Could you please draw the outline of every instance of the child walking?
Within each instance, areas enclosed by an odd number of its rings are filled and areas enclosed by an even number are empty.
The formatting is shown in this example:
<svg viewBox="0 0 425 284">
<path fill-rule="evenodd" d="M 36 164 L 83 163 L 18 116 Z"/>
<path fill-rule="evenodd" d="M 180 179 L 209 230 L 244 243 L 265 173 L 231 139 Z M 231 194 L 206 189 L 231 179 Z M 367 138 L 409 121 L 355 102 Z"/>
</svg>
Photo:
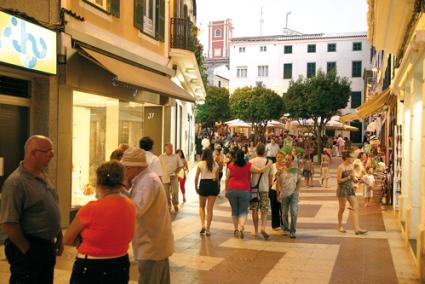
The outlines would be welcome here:
<svg viewBox="0 0 425 284">
<path fill-rule="evenodd" d="M 365 200 L 364 207 L 368 207 L 371 197 L 373 197 L 373 188 L 375 181 L 375 179 L 373 173 L 373 168 L 371 167 L 370 166 L 367 170 L 367 174 L 363 176 L 362 180 L 365 185 L 364 188 L 364 198 Z"/>
<path fill-rule="evenodd" d="M 320 166 L 321 174 L 321 186 L 327 188 L 328 186 L 329 171 L 330 157 L 327 152 L 325 152 L 322 154 L 321 167 Z"/>
</svg>

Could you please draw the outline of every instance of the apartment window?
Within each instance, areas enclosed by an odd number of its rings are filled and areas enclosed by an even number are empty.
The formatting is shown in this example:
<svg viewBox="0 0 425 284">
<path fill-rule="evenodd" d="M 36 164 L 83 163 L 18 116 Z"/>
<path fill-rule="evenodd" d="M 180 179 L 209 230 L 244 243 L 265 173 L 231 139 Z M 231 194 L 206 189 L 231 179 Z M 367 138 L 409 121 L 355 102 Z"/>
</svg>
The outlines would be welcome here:
<svg viewBox="0 0 425 284">
<path fill-rule="evenodd" d="M 120 0 L 83 0 L 86 2 L 95 7 L 107 12 L 114 16 L 119 17 L 120 13 Z"/>
<path fill-rule="evenodd" d="M 351 92 L 351 108 L 353 109 L 359 107 L 361 104 L 361 92 Z"/>
<path fill-rule="evenodd" d="M 221 37 L 221 29 L 216 29 L 215 32 L 215 37 Z"/>
<path fill-rule="evenodd" d="M 246 48 L 244 47 L 239 47 L 239 53 L 245 53 L 246 52 Z"/>
<path fill-rule="evenodd" d="M 361 51 L 362 49 L 362 43 L 360 42 L 354 42 L 353 45 L 353 51 Z"/>
<path fill-rule="evenodd" d="M 260 46 L 260 52 L 266 52 L 267 50 L 267 46 Z"/>
<path fill-rule="evenodd" d="M 284 47 L 284 54 L 292 54 L 292 45 L 287 45 L 285 46 Z"/>
<path fill-rule="evenodd" d="M 258 77 L 268 77 L 268 66 L 264 65 L 260 65 L 262 66 L 258 66 Z"/>
<path fill-rule="evenodd" d="M 353 61 L 352 64 L 352 77 L 362 77 L 362 61 Z"/>
<path fill-rule="evenodd" d="M 237 74 L 236 74 L 238 78 L 246 78 L 247 76 L 247 67 L 237 67 Z"/>
<path fill-rule="evenodd" d="M 160 41 L 164 41 L 165 25 L 165 0 L 135 0 L 134 17 L 134 25 L 142 32 Z"/>
<path fill-rule="evenodd" d="M 316 51 L 316 45 L 314 44 L 309 44 L 307 48 L 307 52 L 310 53 L 315 53 Z"/>
<path fill-rule="evenodd" d="M 336 74 L 336 62 L 327 62 L 327 71 L 328 73 L 332 71 L 334 71 Z"/>
<path fill-rule="evenodd" d="M 286 64 L 284 64 L 283 69 L 283 78 L 286 79 L 292 79 L 292 64 L 290 63 Z"/>
<path fill-rule="evenodd" d="M 336 44 L 334 43 L 329 43 L 327 49 L 328 52 L 336 52 Z"/>
<path fill-rule="evenodd" d="M 315 76 L 316 72 L 316 63 L 312 62 L 314 63 L 307 63 L 307 78 L 309 78 Z"/>
</svg>

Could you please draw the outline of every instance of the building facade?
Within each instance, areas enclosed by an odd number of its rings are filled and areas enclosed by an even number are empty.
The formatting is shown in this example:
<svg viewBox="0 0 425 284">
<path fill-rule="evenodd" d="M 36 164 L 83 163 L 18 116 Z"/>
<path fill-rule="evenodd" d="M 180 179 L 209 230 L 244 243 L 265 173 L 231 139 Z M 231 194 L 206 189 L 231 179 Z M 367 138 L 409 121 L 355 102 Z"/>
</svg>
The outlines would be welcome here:
<svg viewBox="0 0 425 284">
<path fill-rule="evenodd" d="M 299 76 L 309 77 L 315 74 L 320 69 L 325 72 L 336 70 L 337 75 L 348 77 L 351 81 L 352 94 L 346 108 L 341 110 L 341 114 L 349 113 L 364 101 L 365 88 L 364 71 L 370 68 L 371 49 L 365 33 L 329 35 L 323 34 L 302 34 L 291 31 L 277 36 L 263 36 L 232 38 L 230 48 L 230 90 L 231 94 L 236 88 L 247 86 L 253 86 L 260 81 L 279 94 L 285 93 L 291 80 L 297 80 Z M 362 128 L 358 121 L 354 125 Z"/>
<path fill-rule="evenodd" d="M 61 1 L 61 6 L 52 5 L 58 1 L 46 1 L 45 5 L 39 4 L 38 8 L 10 1 L 1 7 L 17 10 L 31 17 L 45 6 L 47 15 L 53 20 L 49 27 L 57 37 L 57 74 L 43 75 L 48 82 L 40 87 L 44 99 L 30 100 L 31 116 L 26 120 L 30 127 L 22 141 L 31 134 L 40 133 L 50 136 L 56 146 L 56 163 L 48 169 L 59 192 L 63 225 L 68 224 L 73 212 L 90 200 L 94 199 L 95 171 L 98 165 L 109 158 L 110 153 L 121 143 L 137 146 L 141 136 L 151 136 L 155 142 L 153 152 L 160 154 L 165 143 L 172 143 L 177 148 L 181 148 L 189 157 L 194 156 L 194 102 L 205 97 L 205 91 L 193 51 L 194 11 L 194 1 L 167 1 L 163 0 L 149 1 L 103 1 L 86 0 L 82 1 Z M 29 89 L 33 90 L 42 80 L 31 82 Z M 36 112 L 32 111 L 34 105 Z"/>
<path fill-rule="evenodd" d="M 399 218 L 403 238 L 407 247 L 409 247 L 415 257 L 417 268 L 421 282 L 425 282 L 425 157 L 425 118 L 424 114 L 425 66 L 425 6 L 423 1 L 388 1 L 377 0 L 368 2 L 368 38 L 371 43 L 381 55 L 380 64 L 376 65 L 377 80 L 390 91 L 392 97 L 396 97 L 396 108 L 391 115 L 395 116 L 396 124 L 391 130 L 394 134 L 394 189 L 398 198 L 395 208 Z"/>
</svg>

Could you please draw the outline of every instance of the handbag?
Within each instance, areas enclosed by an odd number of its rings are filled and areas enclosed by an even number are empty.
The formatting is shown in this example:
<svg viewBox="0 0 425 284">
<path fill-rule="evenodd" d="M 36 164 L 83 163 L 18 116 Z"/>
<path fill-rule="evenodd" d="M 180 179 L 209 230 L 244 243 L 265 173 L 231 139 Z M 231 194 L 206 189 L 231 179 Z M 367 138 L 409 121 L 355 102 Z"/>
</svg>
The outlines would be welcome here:
<svg viewBox="0 0 425 284">
<path fill-rule="evenodd" d="M 257 183 L 254 187 L 251 187 L 250 195 L 251 193 L 250 201 L 253 202 L 259 202 L 260 198 L 259 187 L 260 182 L 263 175 L 263 173 L 261 173 Z M 268 158 L 266 161 L 266 166 L 268 162 Z"/>
</svg>

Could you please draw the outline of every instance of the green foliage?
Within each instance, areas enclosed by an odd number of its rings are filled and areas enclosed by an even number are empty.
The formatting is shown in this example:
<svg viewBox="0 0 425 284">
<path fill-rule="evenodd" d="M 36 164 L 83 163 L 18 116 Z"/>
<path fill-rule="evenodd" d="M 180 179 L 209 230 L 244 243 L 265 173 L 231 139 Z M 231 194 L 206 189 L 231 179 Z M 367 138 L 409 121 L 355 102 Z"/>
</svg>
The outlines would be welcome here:
<svg viewBox="0 0 425 284">
<path fill-rule="evenodd" d="M 337 112 L 340 109 L 345 108 L 348 102 L 351 90 L 350 87 L 351 82 L 347 78 L 343 78 L 336 76 L 335 72 L 329 72 L 326 74 L 320 70 L 316 75 L 310 78 L 301 77 L 296 81 L 291 81 L 287 92 L 283 97 L 287 112 L 291 118 L 299 120 L 312 118 L 314 122 L 313 127 L 307 127 L 309 131 L 313 133 L 317 146 L 319 154 L 321 153 L 321 138 L 324 132 L 326 124 Z"/>
<path fill-rule="evenodd" d="M 254 126 L 255 133 L 258 135 L 263 136 L 268 121 L 274 119 L 278 119 L 281 117 L 283 109 L 283 101 L 281 97 L 272 90 L 259 83 L 254 87 L 249 87 L 239 88 L 235 90 L 230 100 L 230 108 L 233 116 L 246 121 L 251 122 Z"/>
<path fill-rule="evenodd" d="M 195 118 L 196 122 L 201 123 L 203 129 L 208 129 L 213 132 L 214 128 L 216 122 L 224 122 L 230 118 L 229 97 L 229 93 L 227 89 L 213 86 L 207 86 L 207 93 L 204 104 L 196 106 L 196 114 Z"/>
<path fill-rule="evenodd" d="M 316 76 L 309 78 L 300 77 L 297 81 L 291 81 L 287 92 L 284 96 L 284 100 L 287 111 L 291 117 L 296 119 L 321 118 L 324 120 L 329 120 L 332 116 L 336 114 L 339 109 L 345 108 L 348 102 L 350 94 L 350 81 L 346 78 L 337 77 L 334 72 L 325 73 L 321 71 L 319 71 Z"/>
<path fill-rule="evenodd" d="M 202 79 L 203 83 L 206 88 L 208 81 L 208 79 L 207 70 L 204 64 L 205 60 L 205 58 L 203 54 L 204 47 L 203 46 L 200 42 L 197 36 L 198 34 L 198 28 L 194 25 L 192 25 L 192 32 L 193 48 L 194 52 L 197 62 Z"/>
</svg>

